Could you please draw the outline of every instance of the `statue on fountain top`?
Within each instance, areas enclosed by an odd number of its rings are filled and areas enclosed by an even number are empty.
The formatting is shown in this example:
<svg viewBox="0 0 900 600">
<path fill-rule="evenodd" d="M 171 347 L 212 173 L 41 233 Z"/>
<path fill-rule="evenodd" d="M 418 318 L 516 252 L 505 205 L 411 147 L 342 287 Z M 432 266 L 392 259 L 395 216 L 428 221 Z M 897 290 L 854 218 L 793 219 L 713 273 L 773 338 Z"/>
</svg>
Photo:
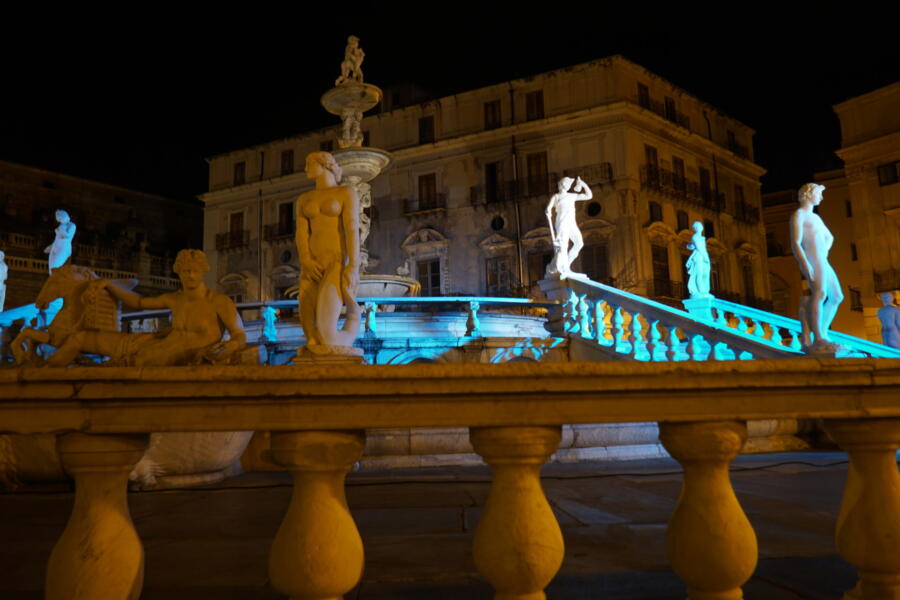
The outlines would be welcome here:
<svg viewBox="0 0 900 600">
<path fill-rule="evenodd" d="M 345 57 L 341 64 L 341 74 L 335 82 L 336 86 L 348 84 L 354 82 L 363 83 L 363 75 L 361 67 L 365 54 L 359 46 L 359 38 L 353 35 L 349 35 L 345 50 Z"/>
<path fill-rule="evenodd" d="M 792 250 L 802 274 L 809 284 L 810 296 L 801 299 L 801 321 L 803 325 L 802 342 L 809 352 L 815 354 L 833 354 L 842 350 L 841 346 L 831 341 L 828 335 L 829 328 L 844 297 L 835 271 L 828 261 L 828 254 L 835 239 L 822 219 L 814 210 L 822 201 L 822 196 L 825 186 L 807 182 L 798 193 L 799 208 L 791 216 L 791 240 Z"/>
<path fill-rule="evenodd" d="M 551 197 L 545 212 L 549 225 L 554 251 L 554 255 L 546 270 L 546 276 L 550 278 L 585 277 L 584 274 L 572 272 L 571 266 L 583 246 L 583 239 L 576 220 L 575 201 L 586 201 L 592 198 L 592 191 L 581 178 L 564 177 L 558 181 L 558 192 Z M 554 208 L 556 212 L 554 220 L 552 217 Z M 569 247 L 570 241 L 572 245 L 571 251 Z"/>
</svg>

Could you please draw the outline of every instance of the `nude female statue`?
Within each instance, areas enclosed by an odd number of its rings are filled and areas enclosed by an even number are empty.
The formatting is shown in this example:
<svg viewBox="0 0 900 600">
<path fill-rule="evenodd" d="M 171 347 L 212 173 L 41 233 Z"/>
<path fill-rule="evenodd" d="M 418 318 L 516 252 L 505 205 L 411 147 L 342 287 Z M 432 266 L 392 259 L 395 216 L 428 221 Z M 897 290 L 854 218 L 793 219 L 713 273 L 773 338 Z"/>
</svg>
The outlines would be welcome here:
<svg viewBox="0 0 900 600">
<path fill-rule="evenodd" d="M 814 345 L 817 349 L 830 350 L 837 350 L 837 345 L 831 342 L 828 336 L 828 330 L 844 297 L 838 277 L 828 261 L 828 254 L 834 239 L 824 222 L 812 209 L 821 203 L 824 186 L 812 182 L 801 187 L 798 196 L 800 206 L 791 217 L 791 246 L 802 275 L 808 281 L 811 293 L 808 299 L 801 300 L 801 320 L 803 324 L 803 344 L 810 347 L 810 331 L 814 336 Z"/>
<path fill-rule="evenodd" d="M 306 157 L 306 176 L 315 180 L 316 189 L 300 194 L 296 206 L 296 241 L 301 267 L 299 290 L 299 312 L 308 344 L 297 353 L 328 354 L 360 355 L 362 350 L 351 347 L 359 332 L 361 310 L 356 301 L 356 292 L 359 281 L 359 199 L 352 187 L 337 186 L 342 173 L 332 155 L 326 152 L 313 152 Z M 338 330 L 337 326 L 342 307 L 346 307 L 346 318 L 343 328 Z"/>
<path fill-rule="evenodd" d="M 59 224 L 55 230 L 55 238 L 53 243 L 45 248 L 44 253 L 49 254 L 48 261 L 48 267 L 49 271 L 64 265 L 72 253 L 72 241 L 76 232 L 76 225 L 70 221 L 70 217 L 66 211 L 61 209 L 56 211 L 55 218 Z"/>
<path fill-rule="evenodd" d="M 549 226 L 554 249 L 554 256 L 547 268 L 547 275 L 558 276 L 562 278 L 573 275 L 582 275 L 571 271 L 571 266 L 583 246 L 583 239 L 576 221 L 575 202 L 590 200 L 592 196 L 592 191 L 583 181 L 580 177 L 574 180 L 569 177 L 564 177 L 558 181 L 558 192 L 552 196 L 545 211 Z M 568 192 L 574 181 L 575 192 Z M 551 219 L 554 207 L 556 211 L 555 220 Z M 569 251 L 570 241 L 573 245 Z"/>
<path fill-rule="evenodd" d="M 710 258 L 706 246 L 706 239 L 703 234 L 703 224 L 699 221 L 695 221 L 692 226 L 693 232 L 691 242 L 687 244 L 687 249 L 693 250 L 685 265 L 689 275 L 687 286 L 691 298 L 710 297 Z"/>
</svg>

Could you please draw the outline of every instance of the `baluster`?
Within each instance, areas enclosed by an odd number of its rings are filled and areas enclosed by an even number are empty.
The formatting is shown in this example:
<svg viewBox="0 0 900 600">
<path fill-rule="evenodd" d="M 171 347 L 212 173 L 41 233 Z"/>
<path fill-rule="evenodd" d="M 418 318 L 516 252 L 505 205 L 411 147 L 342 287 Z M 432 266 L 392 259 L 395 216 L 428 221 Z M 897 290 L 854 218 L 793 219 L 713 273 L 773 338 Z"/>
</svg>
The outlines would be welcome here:
<svg viewBox="0 0 900 600">
<path fill-rule="evenodd" d="M 729 464 L 740 451 L 747 438 L 746 424 L 736 421 L 690 423 L 660 423 L 660 440 L 668 452 L 681 463 L 684 470 L 683 488 L 667 529 L 667 554 L 673 570 L 688 585 L 688 598 L 692 600 L 739 600 L 743 598 L 741 587 L 752 575 L 757 561 L 757 544 L 755 534 L 733 491 L 728 472 Z"/>
<path fill-rule="evenodd" d="M 320 431 L 273 433 L 271 439 L 271 456 L 274 462 L 287 468 L 292 472 L 294 487 L 290 505 L 272 545 L 269 561 L 269 576 L 272 586 L 281 593 L 292 598 L 314 600 L 338 600 L 359 582 L 363 569 L 363 545 L 355 523 L 347 507 L 344 489 L 345 475 L 362 454 L 365 444 L 364 432 Z"/>
<path fill-rule="evenodd" d="M 592 338 L 591 327 L 591 312 L 587 293 L 579 296 L 578 312 L 579 316 L 579 329 L 582 337 L 590 339 Z"/>
<path fill-rule="evenodd" d="M 665 347 L 661 348 L 660 341 L 662 337 L 658 329 L 659 320 L 654 320 L 650 322 L 649 327 L 647 348 L 649 355 L 649 361 L 655 361 L 662 360 L 659 356 L 662 350 L 663 353 Z"/>
<path fill-rule="evenodd" d="M 797 351 L 802 351 L 802 345 L 799 338 L 801 332 L 793 330 L 789 331 L 791 337 L 790 344 L 790 349 Z"/>
<path fill-rule="evenodd" d="M 564 545 L 561 531 L 542 489 L 539 473 L 541 466 L 558 447 L 561 437 L 561 427 L 492 427 L 470 429 L 470 440 L 475 450 L 491 466 L 492 478 L 489 496 L 476 529 L 473 546 L 473 558 L 478 569 L 494 588 L 496 600 L 545 600 L 544 590 L 560 568 L 564 553 Z"/>
<path fill-rule="evenodd" d="M 377 326 L 376 319 L 377 305 L 372 302 L 365 302 L 364 306 L 365 316 L 365 333 L 374 336 L 377 334 Z"/>
<path fill-rule="evenodd" d="M 642 325 L 639 318 L 639 313 L 632 313 L 632 316 L 630 325 L 631 357 L 635 360 L 639 360 L 639 354 L 641 353 L 643 340 L 642 333 Z"/>
<path fill-rule="evenodd" d="M 749 328 L 745 318 L 739 315 L 735 315 L 738 321 L 737 326 L 738 331 L 745 333 L 747 332 Z"/>
<path fill-rule="evenodd" d="M 688 360 L 695 361 L 703 360 L 700 355 L 701 350 L 700 343 L 704 338 L 699 334 L 688 333 L 688 339 L 687 348 Z"/>
<path fill-rule="evenodd" d="M 624 319 L 623 312 L 621 307 L 616 307 L 613 314 L 614 338 L 614 347 L 617 352 L 624 352 L 624 349 L 626 342 L 625 338 L 626 334 L 624 326 Z"/>
<path fill-rule="evenodd" d="M 774 345 L 781 347 L 783 339 L 780 332 L 780 327 L 774 324 L 769 324 L 772 330 L 772 334 L 770 338 L 770 342 Z"/>
<path fill-rule="evenodd" d="M 679 350 L 681 342 L 677 334 L 677 328 L 671 325 L 668 329 L 668 347 L 666 353 L 666 357 L 668 361 L 675 361 L 679 360 Z"/>
<path fill-rule="evenodd" d="M 46 600 L 135 600 L 140 596 L 143 579 L 144 555 L 141 543 L 130 516 L 127 503 L 127 483 L 129 473 L 143 455 L 149 440 L 149 435 L 91 435 L 72 433 L 57 437 L 57 447 L 62 463 L 75 478 L 75 501 L 67 526 L 53 549 L 48 563 L 45 596 Z"/>
<path fill-rule="evenodd" d="M 598 299 L 594 303 L 594 308 L 595 334 L 597 343 L 603 345 L 608 345 L 612 342 L 607 340 L 607 333 L 609 329 L 607 322 L 607 318 L 603 300 Z"/>
<path fill-rule="evenodd" d="M 765 333 L 764 324 L 758 319 L 753 319 L 752 322 L 754 326 L 753 333 L 756 337 L 765 338 Z"/>
<path fill-rule="evenodd" d="M 480 303 L 476 301 L 471 301 L 467 303 L 466 336 L 481 336 L 480 327 L 480 322 L 477 314 L 480 307 Z"/>
<path fill-rule="evenodd" d="M 900 600 L 900 483 L 895 452 L 900 445 L 900 419 L 861 419 L 825 421 L 826 430 L 851 459 L 836 528 L 836 545 L 841 556 L 858 569 L 860 579 L 857 588 L 843 597 L 864 600 Z"/>
<path fill-rule="evenodd" d="M 569 333 L 573 332 L 578 325 L 578 298 L 576 293 L 570 288 L 567 291 L 566 300 L 563 305 L 563 326 L 565 331 Z"/>
<path fill-rule="evenodd" d="M 728 323 L 725 315 L 725 311 L 721 308 L 717 308 L 716 311 L 717 316 L 716 320 L 716 324 L 724 328 L 728 327 Z"/>
</svg>

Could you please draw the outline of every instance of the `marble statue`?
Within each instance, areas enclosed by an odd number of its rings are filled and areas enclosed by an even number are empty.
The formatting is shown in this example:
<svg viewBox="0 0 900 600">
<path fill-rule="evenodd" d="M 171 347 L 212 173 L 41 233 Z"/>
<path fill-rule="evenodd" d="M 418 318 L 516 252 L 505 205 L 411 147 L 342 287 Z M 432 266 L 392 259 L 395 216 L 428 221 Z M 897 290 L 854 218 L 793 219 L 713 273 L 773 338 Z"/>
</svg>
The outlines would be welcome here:
<svg viewBox="0 0 900 600">
<path fill-rule="evenodd" d="M 0 312 L 3 312 L 4 308 L 6 291 L 6 282 L 8 274 L 8 268 L 5 262 L 5 253 L 0 250 Z"/>
<path fill-rule="evenodd" d="M 337 86 L 351 82 L 363 83 L 363 75 L 361 67 L 364 57 L 364 52 L 359 46 L 359 38 L 350 34 L 345 51 L 345 57 L 341 64 L 341 74 L 334 83 Z"/>
<path fill-rule="evenodd" d="M 703 233 L 703 224 L 699 221 L 695 221 L 692 226 L 693 232 L 691 242 L 687 244 L 687 248 L 693 251 L 685 264 L 689 275 L 687 286 L 691 298 L 698 298 L 711 297 L 710 288 L 710 259 L 706 245 L 706 239 Z"/>
<path fill-rule="evenodd" d="M 545 212 L 549 224 L 554 250 L 554 256 L 547 268 L 547 276 L 563 279 L 570 276 L 585 276 L 571 271 L 571 266 L 583 246 L 583 239 L 576 221 L 575 202 L 589 200 L 593 197 L 591 190 L 580 177 L 574 180 L 569 177 L 563 177 L 558 183 L 558 192 L 551 197 Z M 574 192 L 568 191 L 575 182 Z M 555 219 L 551 219 L 554 209 L 556 210 Z M 572 245 L 571 251 L 569 247 L 570 241 Z"/>
<path fill-rule="evenodd" d="M 881 334 L 882 336 L 882 343 L 887 346 L 900 349 L 900 307 L 897 303 L 900 292 L 896 291 L 889 291 L 881 294 L 881 298 L 883 306 L 879 308 L 877 314 L 882 326 Z"/>
<path fill-rule="evenodd" d="M 341 111 L 342 127 L 342 133 L 338 141 L 339 148 L 362 147 L 364 136 L 361 127 L 361 122 L 363 113 L 355 107 L 346 107 Z"/>
<path fill-rule="evenodd" d="M 46 247 L 44 253 L 48 254 L 48 268 L 51 273 L 53 269 L 60 267 L 65 264 L 72 254 L 72 243 L 76 230 L 76 225 L 71 221 L 68 213 L 61 209 L 56 211 L 55 218 L 59 224 L 55 230 L 55 238 L 52 244 Z"/>
<path fill-rule="evenodd" d="M 296 241 L 301 268 L 299 290 L 299 307 L 301 323 L 307 340 L 306 346 L 298 350 L 298 358 L 308 358 L 312 355 L 330 355 L 361 356 L 361 349 L 351 347 L 359 332 L 362 311 L 356 301 L 356 294 L 360 276 L 359 198 L 354 188 L 337 185 L 343 173 L 332 155 L 326 152 L 313 152 L 306 157 L 306 175 L 315 181 L 315 189 L 301 194 L 296 203 Z M 338 330 L 338 321 L 343 307 L 347 311 L 344 327 Z"/>
<path fill-rule="evenodd" d="M 834 270 L 828 261 L 828 253 L 833 243 L 833 236 L 821 218 L 813 209 L 821 203 L 824 186 L 812 182 L 801 187 L 798 196 L 800 206 L 791 216 L 791 240 L 792 250 L 803 276 L 809 284 L 810 295 L 801 300 L 801 320 L 803 324 L 803 344 L 813 352 L 833 352 L 838 350 L 839 346 L 831 341 L 828 335 L 828 331 L 843 297 L 839 280 Z"/>
<path fill-rule="evenodd" d="M 261 341 L 268 343 L 276 343 L 278 340 L 278 336 L 276 326 L 278 311 L 274 308 L 270 306 L 265 306 L 262 311 L 264 326 L 261 336 Z"/>
</svg>

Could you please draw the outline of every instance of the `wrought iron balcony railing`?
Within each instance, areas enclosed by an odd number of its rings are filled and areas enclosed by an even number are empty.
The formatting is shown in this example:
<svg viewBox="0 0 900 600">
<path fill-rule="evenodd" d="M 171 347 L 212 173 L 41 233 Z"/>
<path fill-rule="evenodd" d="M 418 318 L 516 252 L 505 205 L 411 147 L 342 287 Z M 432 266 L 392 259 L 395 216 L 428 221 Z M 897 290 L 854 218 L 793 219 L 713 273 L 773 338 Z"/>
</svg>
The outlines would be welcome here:
<svg viewBox="0 0 900 600">
<path fill-rule="evenodd" d="M 266 224 L 264 227 L 264 239 L 269 242 L 281 239 L 292 238 L 295 232 L 295 224 L 292 220 L 291 222 L 281 222 L 270 224 Z"/>
<path fill-rule="evenodd" d="M 216 249 L 219 251 L 231 250 L 245 248 L 249 246 L 249 230 L 245 230 L 232 231 L 216 234 Z"/>
<path fill-rule="evenodd" d="M 447 204 L 447 196 L 443 192 L 429 196 L 414 198 L 408 198 L 404 200 L 404 214 L 409 215 L 423 212 L 439 210 L 446 210 Z"/>
</svg>

